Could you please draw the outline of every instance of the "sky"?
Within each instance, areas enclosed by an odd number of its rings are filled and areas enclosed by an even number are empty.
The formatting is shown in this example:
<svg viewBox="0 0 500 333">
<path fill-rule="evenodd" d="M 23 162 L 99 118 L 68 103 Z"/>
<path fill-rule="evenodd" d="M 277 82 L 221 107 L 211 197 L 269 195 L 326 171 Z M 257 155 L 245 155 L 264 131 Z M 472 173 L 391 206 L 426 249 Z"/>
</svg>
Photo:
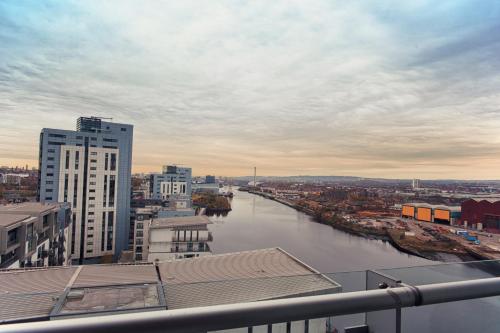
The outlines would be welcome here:
<svg viewBox="0 0 500 333">
<path fill-rule="evenodd" d="M 360 1 L 309 0 L 305 1 L 214 1 L 38 1 L 2 0 L 0 4 L 0 165 L 37 165 L 39 132 L 43 127 L 73 129 L 79 116 L 112 117 L 114 122 L 134 124 L 133 172 L 160 171 L 163 164 L 191 165 L 194 175 L 212 174 L 230 176 L 252 175 L 254 165 L 260 175 L 344 175 L 393 178 L 500 179 L 500 1 L 402 1 L 398 0 Z"/>
</svg>

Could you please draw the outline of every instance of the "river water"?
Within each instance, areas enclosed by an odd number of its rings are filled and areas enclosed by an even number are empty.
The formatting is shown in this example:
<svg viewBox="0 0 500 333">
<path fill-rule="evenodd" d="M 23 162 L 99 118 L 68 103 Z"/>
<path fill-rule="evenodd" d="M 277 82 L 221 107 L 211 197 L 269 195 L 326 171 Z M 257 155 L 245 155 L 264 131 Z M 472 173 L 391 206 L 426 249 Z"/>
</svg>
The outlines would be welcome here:
<svg viewBox="0 0 500 333">
<path fill-rule="evenodd" d="M 274 247 L 280 247 L 321 272 L 336 272 L 419 265 L 433 263 L 431 261 L 407 254 L 399 251 L 386 242 L 378 240 L 367 239 L 336 230 L 329 226 L 314 222 L 310 217 L 289 207 L 268 199 L 245 192 L 236 191 L 232 203 L 232 210 L 227 216 L 211 217 L 214 224 L 209 226 L 214 238 L 211 247 L 214 254 L 233 252 Z"/>
<path fill-rule="evenodd" d="M 213 234 L 212 250 L 216 254 L 273 247 L 280 247 L 321 272 L 325 273 L 424 265 L 438 263 L 400 252 L 386 242 L 354 236 L 325 225 L 314 222 L 309 216 L 277 202 L 244 192 L 236 191 L 232 203 L 232 210 L 227 216 L 211 217 L 214 224 L 208 226 Z M 402 331 L 407 333 L 430 332 L 486 332 L 491 333 L 500 331 L 500 320 L 497 315 L 500 308 L 500 298 L 497 297 L 403 309 Z M 478 263 L 454 264 L 385 270 L 382 272 L 408 283 L 416 285 L 500 276 L 500 264 L 489 262 Z M 333 274 L 329 275 L 343 286 L 343 291 L 363 290 L 365 285 L 363 272 Z M 364 322 L 362 315 L 335 317 L 333 325 L 341 331 L 343 327 Z M 395 319 L 388 319 L 387 323 L 391 323 Z M 474 314 L 469 316 L 463 314 Z"/>
</svg>

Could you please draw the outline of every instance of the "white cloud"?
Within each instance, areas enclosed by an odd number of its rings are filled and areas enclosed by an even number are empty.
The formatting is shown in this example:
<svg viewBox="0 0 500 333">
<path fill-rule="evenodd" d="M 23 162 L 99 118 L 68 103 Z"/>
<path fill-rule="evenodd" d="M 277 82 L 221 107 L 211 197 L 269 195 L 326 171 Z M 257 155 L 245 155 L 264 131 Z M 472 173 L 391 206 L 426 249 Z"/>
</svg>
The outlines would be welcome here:
<svg viewBox="0 0 500 333">
<path fill-rule="evenodd" d="M 246 174 L 256 164 L 267 174 L 343 174 L 394 177 L 494 177 L 498 165 L 499 119 L 498 61 L 494 55 L 499 48 L 498 27 L 489 7 L 475 11 L 475 21 L 468 18 L 467 3 L 443 2 L 439 4 L 423 1 L 411 5 L 388 1 L 371 6 L 361 2 L 279 1 L 226 2 L 172 1 L 139 3 L 135 1 L 88 1 L 31 9 L 11 3 L 4 6 L 5 28 L 0 40 L 10 42 L 0 47 L 0 110 L 4 119 L 0 162 L 35 160 L 38 134 L 41 127 L 72 128 L 78 115 L 112 116 L 117 121 L 135 123 L 134 163 L 137 170 L 152 170 L 167 162 L 189 163 L 200 173 Z M 15 144 L 17 153 L 5 149 Z M 484 173 L 477 175 L 477 168 L 484 168 Z M 10 7 L 19 8 L 14 16 Z M 443 22 L 443 13 L 447 13 L 448 21 Z"/>
</svg>

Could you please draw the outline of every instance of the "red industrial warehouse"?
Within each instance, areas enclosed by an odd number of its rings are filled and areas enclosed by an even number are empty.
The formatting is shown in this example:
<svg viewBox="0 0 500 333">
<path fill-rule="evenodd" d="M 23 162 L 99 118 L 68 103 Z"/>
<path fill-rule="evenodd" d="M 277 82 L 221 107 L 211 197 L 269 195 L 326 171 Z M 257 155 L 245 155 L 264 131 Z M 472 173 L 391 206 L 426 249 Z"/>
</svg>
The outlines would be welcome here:
<svg viewBox="0 0 500 333">
<path fill-rule="evenodd" d="M 461 224 L 467 227 L 474 227 L 494 233 L 500 233 L 500 201 L 497 197 L 496 199 L 485 199 L 479 200 L 471 199 L 462 203 L 461 208 L 461 215 L 460 224 Z"/>
</svg>

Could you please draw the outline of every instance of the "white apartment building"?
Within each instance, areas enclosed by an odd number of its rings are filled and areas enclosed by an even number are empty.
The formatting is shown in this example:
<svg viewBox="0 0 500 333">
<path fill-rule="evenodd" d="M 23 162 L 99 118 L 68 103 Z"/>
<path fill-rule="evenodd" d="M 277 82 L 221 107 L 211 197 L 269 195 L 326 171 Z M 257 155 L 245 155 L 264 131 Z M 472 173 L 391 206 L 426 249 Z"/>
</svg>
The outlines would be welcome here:
<svg viewBox="0 0 500 333">
<path fill-rule="evenodd" d="M 208 242 L 212 241 L 212 236 L 207 226 L 212 223 L 206 216 L 183 216 L 181 217 L 157 218 L 142 222 L 137 221 L 136 224 L 135 244 L 134 249 L 135 253 L 134 257 L 138 259 L 142 257 L 142 260 L 150 262 L 177 259 L 199 257 L 205 256 L 211 254 Z"/>
<path fill-rule="evenodd" d="M 71 203 L 72 209 L 72 232 L 74 241 L 71 248 L 72 258 L 91 258 L 114 254 L 115 246 L 114 230 L 116 229 L 117 173 L 119 166 L 119 149 L 92 147 L 85 148 L 80 146 L 60 145 L 60 150 L 58 194 L 58 201 Z M 83 225 L 81 220 L 86 221 Z"/>
<path fill-rule="evenodd" d="M 150 194 L 149 197 L 153 199 L 160 199 L 165 200 L 176 199 L 174 200 L 184 199 L 188 201 L 190 208 L 190 204 L 192 189 L 191 190 L 192 174 L 192 169 L 188 167 L 181 167 L 173 165 L 167 165 L 163 167 L 161 174 L 150 174 L 149 187 Z"/>
</svg>

